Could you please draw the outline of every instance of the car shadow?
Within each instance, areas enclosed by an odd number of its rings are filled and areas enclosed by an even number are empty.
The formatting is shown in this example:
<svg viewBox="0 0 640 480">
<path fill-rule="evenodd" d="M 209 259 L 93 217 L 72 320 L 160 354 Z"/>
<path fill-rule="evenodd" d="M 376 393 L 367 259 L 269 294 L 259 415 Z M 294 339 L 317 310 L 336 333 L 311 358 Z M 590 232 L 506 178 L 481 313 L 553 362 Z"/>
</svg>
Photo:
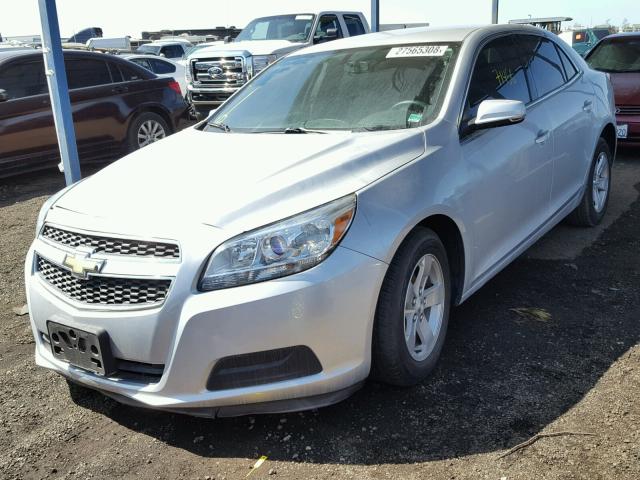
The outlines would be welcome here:
<svg viewBox="0 0 640 480">
<path fill-rule="evenodd" d="M 634 233 L 640 213 L 640 202 L 636 201 L 628 211 L 573 263 L 520 258 L 463 305 L 453 311 L 446 348 L 435 372 L 421 385 L 403 390 L 370 382 L 350 399 L 336 405 L 311 412 L 211 420 L 144 410 L 116 404 L 97 393 L 73 387 L 72 392 L 76 404 L 97 411 L 125 427 L 206 458 L 255 458 L 264 454 L 273 460 L 355 464 L 408 463 L 452 458 L 510 448 L 544 429 L 582 400 L 617 359 L 640 340 L 640 325 L 636 316 L 640 306 L 638 240 Z M 532 311 L 513 311 L 524 307 L 542 309 L 551 315 L 551 319 Z"/>
</svg>

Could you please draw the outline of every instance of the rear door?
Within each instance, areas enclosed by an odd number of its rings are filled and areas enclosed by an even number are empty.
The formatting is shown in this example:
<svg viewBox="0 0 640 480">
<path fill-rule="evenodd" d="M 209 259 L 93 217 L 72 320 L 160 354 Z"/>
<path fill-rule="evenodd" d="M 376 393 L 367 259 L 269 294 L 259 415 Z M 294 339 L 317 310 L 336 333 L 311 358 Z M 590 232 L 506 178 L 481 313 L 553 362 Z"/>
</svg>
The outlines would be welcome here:
<svg viewBox="0 0 640 480">
<path fill-rule="evenodd" d="M 122 138 L 123 123 L 120 105 L 120 96 L 123 92 L 115 83 L 106 58 L 79 56 L 65 56 L 65 62 L 73 111 L 74 122 L 80 158 L 111 158 L 117 155 L 118 151 L 117 142 Z"/>
<path fill-rule="evenodd" d="M 54 163 L 59 155 L 53 117 L 51 110 L 42 57 L 12 61 L 0 70 L 0 87 L 7 91 L 10 99 L 0 103 L 0 175 L 7 174 L 14 169 L 23 170 L 38 168 L 47 162 Z"/>
<path fill-rule="evenodd" d="M 471 218 L 476 219 L 473 227 L 474 246 L 476 262 L 473 274 L 478 281 L 493 268 L 499 265 L 518 247 L 539 230 L 549 216 L 549 203 L 552 175 L 552 141 L 547 111 L 535 104 L 525 70 L 525 65 L 511 35 L 505 35 L 491 40 L 480 50 L 473 70 L 461 123 L 461 149 L 473 184 L 468 203 Z M 522 123 L 483 130 L 465 131 L 464 126 L 476 116 L 478 107 L 481 102 L 489 99 L 506 99 L 522 101 L 527 106 L 526 117 Z"/>
<path fill-rule="evenodd" d="M 548 113 L 554 138 L 553 161 L 553 184 L 551 194 L 551 205 L 554 210 L 559 210 L 581 193 L 591 161 L 594 143 L 589 130 L 594 119 L 593 112 L 594 93 L 592 87 L 569 58 L 556 43 L 542 36 L 530 35 L 517 35 L 518 43 L 525 56 L 531 81 L 535 88 L 535 98 Z"/>
</svg>

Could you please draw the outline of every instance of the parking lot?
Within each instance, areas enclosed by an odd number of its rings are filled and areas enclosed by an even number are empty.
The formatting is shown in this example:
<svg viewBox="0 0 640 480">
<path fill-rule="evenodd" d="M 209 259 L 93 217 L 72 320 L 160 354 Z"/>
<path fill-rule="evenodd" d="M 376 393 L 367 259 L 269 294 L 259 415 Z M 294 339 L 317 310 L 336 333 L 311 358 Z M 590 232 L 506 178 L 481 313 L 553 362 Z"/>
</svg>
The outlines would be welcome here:
<svg viewBox="0 0 640 480">
<path fill-rule="evenodd" d="M 640 344 L 640 235 L 640 154 L 621 152 L 614 170 L 614 188 L 608 215 L 600 229 L 584 230 L 560 225 L 461 307 L 454 310 L 443 357 L 433 376 L 416 388 L 400 389 L 369 383 L 351 399 L 328 408 L 303 413 L 210 420 L 146 411 L 124 406 L 95 393 L 78 388 L 68 388 L 64 379 L 33 365 L 34 344 L 27 316 L 18 316 L 13 309 L 24 305 L 23 264 L 39 208 L 47 196 L 63 186 L 62 175 L 51 173 L 27 176 L 0 183 L 0 368 L 0 478 L 153 478 L 228 479 L 255 478 L 347 478 L 640 479 Z M 508 454 L 508 450 L 537 435 L 559 432 L 563 435 L 539 438 L 536 442 Z M 269 457 L 256 471 L 249 469 L 262 455 Z"/>
</svg>

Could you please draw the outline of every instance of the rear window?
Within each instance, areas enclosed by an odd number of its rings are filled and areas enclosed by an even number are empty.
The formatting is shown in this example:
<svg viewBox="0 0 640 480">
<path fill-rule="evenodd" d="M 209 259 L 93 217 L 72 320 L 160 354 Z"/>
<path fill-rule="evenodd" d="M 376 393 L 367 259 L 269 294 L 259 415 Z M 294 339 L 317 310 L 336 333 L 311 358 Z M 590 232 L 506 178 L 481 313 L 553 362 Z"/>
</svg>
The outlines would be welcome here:
<svg viewBox="0 0 640 480">
<path fill-rule="evenodd" d="M 587 63 L 594 69 L 606 72 L 617 73 L 640 72 L 640 38 L 617 38 L 610 40 L 605 40 L 598 44 L 586 58 Z"/>
<path fill-rule="evenodd" d="M 120 65 L 120 70 L 122 74 L 124 82 L 143 80 L 144 78 L 140 72 L 133 68 L 129 68 L 129 67 L 124 65 Z"/>
<path fill-rule="evenodd" d="M 151 65 L 151 69 L 154 73 L 159 74 L 166 74 L 175 73 L 176 69 L 175 65 L 165 61 L 153 59 L 150 59 L 149 62 Z"/>
</svg>

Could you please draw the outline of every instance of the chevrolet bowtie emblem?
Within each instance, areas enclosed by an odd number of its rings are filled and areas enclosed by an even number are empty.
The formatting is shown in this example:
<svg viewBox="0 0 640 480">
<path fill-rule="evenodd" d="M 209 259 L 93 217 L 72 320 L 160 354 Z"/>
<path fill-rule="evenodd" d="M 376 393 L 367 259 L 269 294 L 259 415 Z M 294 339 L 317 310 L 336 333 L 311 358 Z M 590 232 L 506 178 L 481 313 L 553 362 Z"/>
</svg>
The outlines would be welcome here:
<svg viewBox="0 0 640 480">
<path fill-rule="evenodd" d="M 90 274 L 100 273 L 105 263 L 105 260 L 91 260 L 89 254 L 83 255 L 71 255 L 67 254 L 64 259 L 63 265 L 69 268 L 74 275 L 75 276 L 82 279 L 87 279 Z"/>
</svg>

